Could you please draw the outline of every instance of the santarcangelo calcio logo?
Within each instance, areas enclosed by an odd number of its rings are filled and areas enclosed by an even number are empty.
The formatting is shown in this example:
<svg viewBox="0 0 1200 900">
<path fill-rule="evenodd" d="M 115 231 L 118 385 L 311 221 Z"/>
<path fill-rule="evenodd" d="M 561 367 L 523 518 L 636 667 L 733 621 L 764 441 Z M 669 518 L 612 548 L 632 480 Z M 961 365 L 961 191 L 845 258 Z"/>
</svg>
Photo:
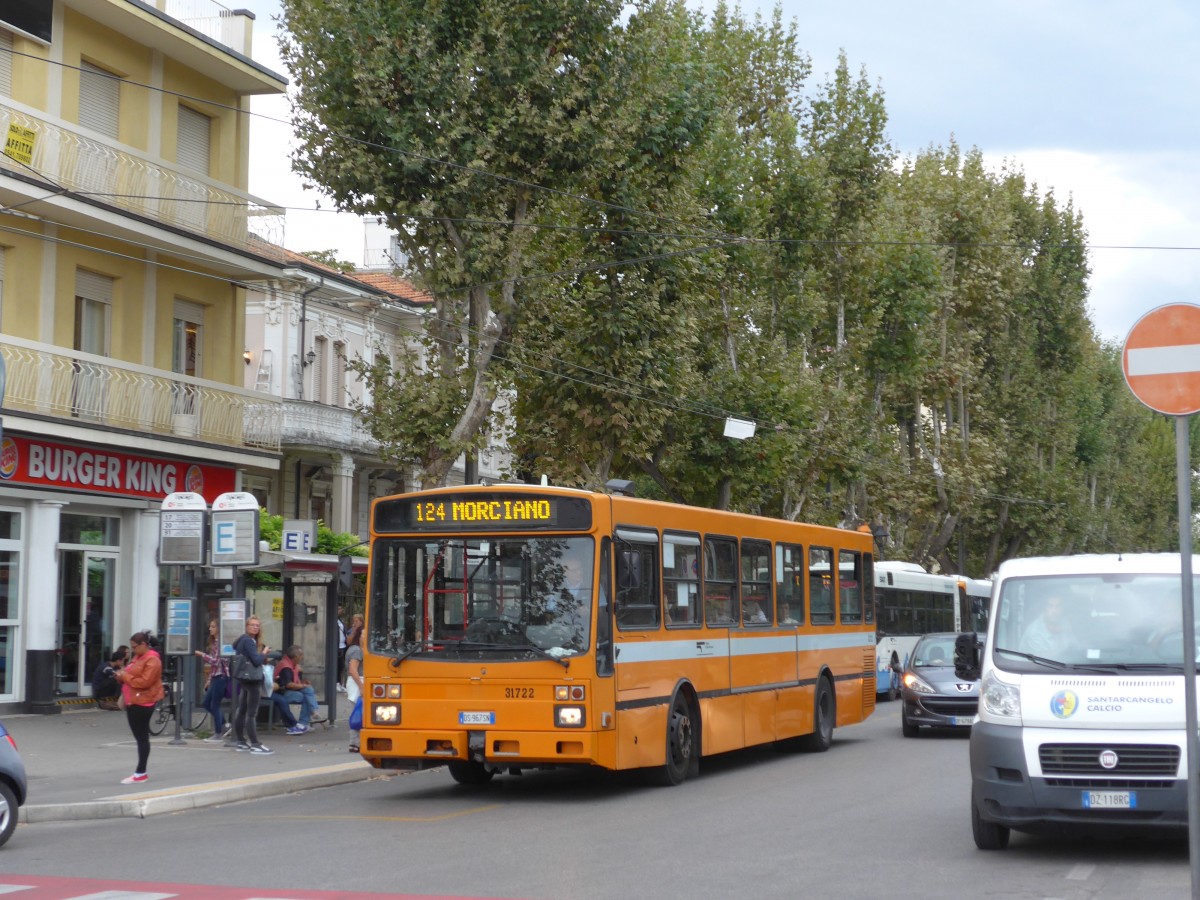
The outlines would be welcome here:
<svg viewBox="0 0 1200 900">
<path fill-rule="evenodd" d="M 0 444 L 0 479 L 9 480 L 15 475 L 19 467 L 20 453 L 18 446 L 12 438 L 6 436 Z"/>
<path fill-rule="evenodd" d="M 1061 719 L 1066 719 L 1072 716 L 1079 707 L 1078 696 L 1071 690 L 1062 690 L 1053 695 L 1050 701 L 1050 708 L 1053 715 Z"/>
</svg>

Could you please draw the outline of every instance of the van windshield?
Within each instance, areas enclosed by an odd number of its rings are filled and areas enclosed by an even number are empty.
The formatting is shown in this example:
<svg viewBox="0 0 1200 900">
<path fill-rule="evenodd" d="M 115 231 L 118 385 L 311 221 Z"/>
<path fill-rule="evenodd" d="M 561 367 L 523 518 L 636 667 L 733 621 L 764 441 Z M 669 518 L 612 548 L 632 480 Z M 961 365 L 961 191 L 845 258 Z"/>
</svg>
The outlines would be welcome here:
<svg viewBox="0 0 1200 900">
<path fill-rule="evenodd" d="M 996 622 L 993 657 L 998 666 L 1015 671 L 1045 669 L 1116 667 L 1183 668 L 1182 592 L 1180 575 L 1123 573 L 1118 575 L 1089 575 L 1012 577 L 1003 584 L 996 608 Z M 1200 575 L 1194 579 L 1194 594 L 1200 599 Z"/>
</svg>

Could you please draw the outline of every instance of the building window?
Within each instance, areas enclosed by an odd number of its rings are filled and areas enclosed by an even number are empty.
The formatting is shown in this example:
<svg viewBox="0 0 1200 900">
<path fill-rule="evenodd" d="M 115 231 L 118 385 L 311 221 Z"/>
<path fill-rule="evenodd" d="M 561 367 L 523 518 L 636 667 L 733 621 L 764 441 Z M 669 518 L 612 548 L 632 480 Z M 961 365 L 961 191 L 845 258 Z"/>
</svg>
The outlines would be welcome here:
<svg viewBox="0 0 1200 900">
<path fill-rule="evenodd" d="M 80 74 L 79 125 L 116 140 L 119 136 L 120 91 L 121 81 L 118 76 L 87 62 L 82 62 Z"/>
<path fill-rule="evenodd" d="M 13 44 L 13 35 L 8 30 L 0 29 L 0 96 L 12 96 Z"/>
</svg>

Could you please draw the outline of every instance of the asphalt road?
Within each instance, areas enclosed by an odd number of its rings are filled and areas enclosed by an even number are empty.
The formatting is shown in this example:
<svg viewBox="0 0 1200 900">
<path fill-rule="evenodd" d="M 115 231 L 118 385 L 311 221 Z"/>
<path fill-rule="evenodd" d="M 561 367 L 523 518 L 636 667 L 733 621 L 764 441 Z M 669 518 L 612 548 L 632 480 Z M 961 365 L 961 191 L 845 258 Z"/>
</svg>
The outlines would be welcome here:
<svg viewBox="0 0 1200 900">
<path fill-rule="evenodd" d="M 363 891 L 506 898 L 703 898 L 754 897 L 1023 898 L 1183 898 L 1191 896 L 1186 839 L 1055 841 L 1014 834 L 1008 851 L 987 853 L 976 850 L 969 831 L 967 737 L 955 733 L 901 738 L 898 704 L 884 704 L 866 724 L 838 730 L 829 753 L 812 755 L 762 750 L 732 754 L 705 763 L 700 778 L 676 788 L 649 787 L 631 774 L 552 772 L 498 777 L 484 789 L 458 787 L 442 769 L 145 819 L 23 825 L 0 854 L 3 872 L 287 889 Z"/>
</svg>

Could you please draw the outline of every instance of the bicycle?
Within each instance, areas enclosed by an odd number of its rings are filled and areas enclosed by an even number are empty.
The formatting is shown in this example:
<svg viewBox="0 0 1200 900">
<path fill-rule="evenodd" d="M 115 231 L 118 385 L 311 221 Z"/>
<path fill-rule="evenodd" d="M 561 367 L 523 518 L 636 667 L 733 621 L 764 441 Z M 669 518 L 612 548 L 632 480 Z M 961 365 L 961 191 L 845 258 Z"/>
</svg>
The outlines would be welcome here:
<svg viewBox="0 0 1200 900">
<path fill-rule="evenodd" d="M 164 696 L 156 703 L 150 719 L 149 729 L 151 734 L 157 736 L 165 732 L 168 722 L 173 718 L 178 718 L 179 714 L 177 699 L 177 684 L 182 690 L 182 684 L 177 680 L 175 666 L 164 667 Z M 190 725 L 180 720 L 183 731 L 194 732 L 202 728 L 209 717 L 209 711 L 196 703 L 192 708 Z"/>
</svg>

